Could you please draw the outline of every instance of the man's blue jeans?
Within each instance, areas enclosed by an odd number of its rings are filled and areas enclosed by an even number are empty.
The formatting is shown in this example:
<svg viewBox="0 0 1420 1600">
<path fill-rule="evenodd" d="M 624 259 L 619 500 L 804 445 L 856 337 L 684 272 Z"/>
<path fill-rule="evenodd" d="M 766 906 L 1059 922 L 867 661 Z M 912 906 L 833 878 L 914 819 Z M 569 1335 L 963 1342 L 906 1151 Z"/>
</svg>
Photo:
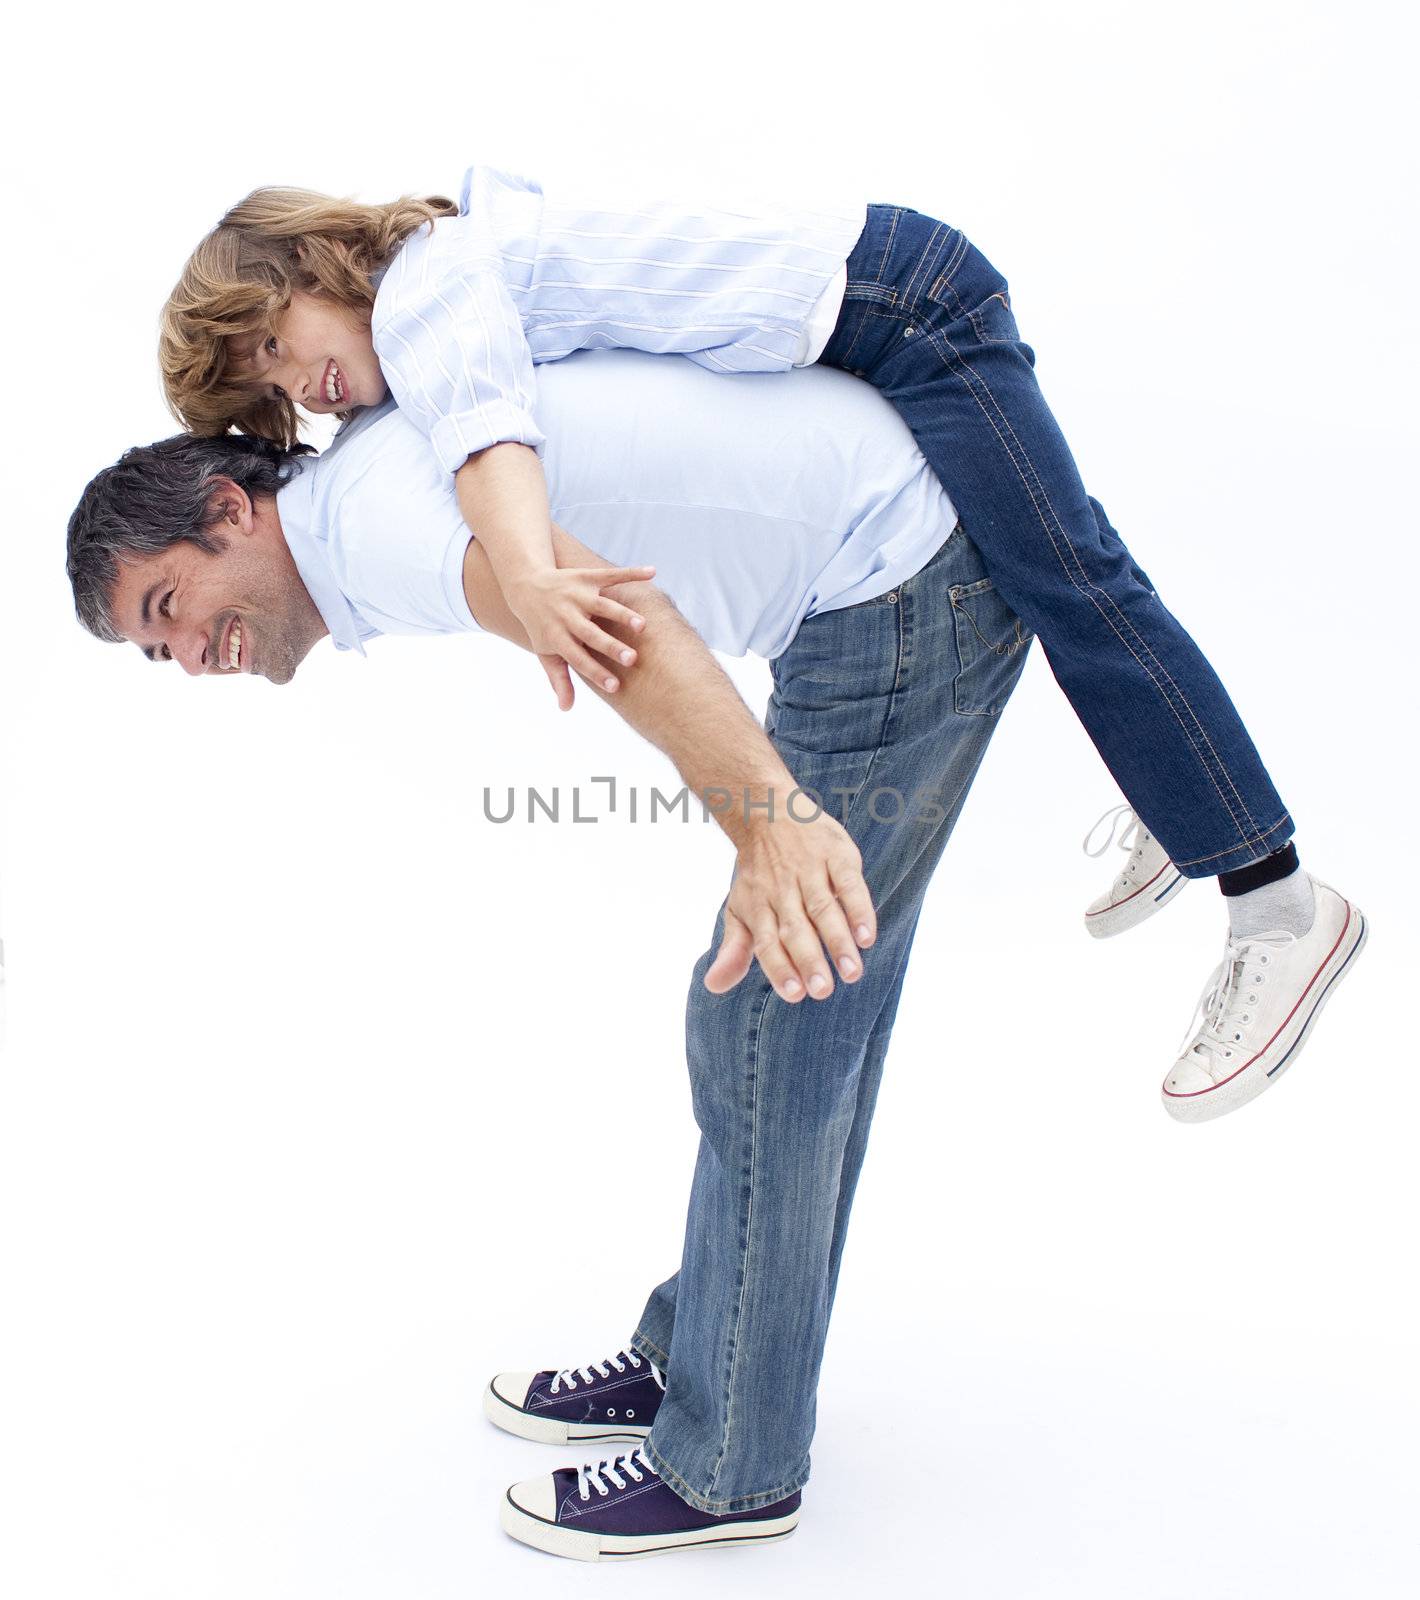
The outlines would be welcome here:
<svg viewBox="0 0 1420 1600">
<path fill-rule="evenodd" d="M 659 1472 L 691 1504 L 712 1513 L 746 1510 L 781 1499 L 806 1481 L 818 1376 L 849 1216 L 906 965 L 926 888 L 1027 654 L 1030 636 L 1002 601 L 961 528 L 917 574 L 883 597 L 808 618 L 776 661 L 765 728 L 799 784 L 845 825 L 860 850 L 880 929 L 856 984 L 839 983 L 829 999 L 788 1004 L 777 997 L 757 964 L 735 989 L 716 997 L 701 982 L 719 942 L 720 924 L 693 972 L 687 1007 L 687 1044 L 695 1114 L 702 1136 L 691 1195 L 681 1271 L 651 1294 L 632 1344 L 667 1372 L 667 1391 L 646 1445 Z M 807 816 L 813 805 L 801 797 L 792 809 Z"/>
<path fill-rule="evenodd" d="M 958 230 L 904 207 L 870 206 L 864 233 L 848 261 L 848 283 L 839 323 L 820 359 L 864 377 L 882 391 L 911 427 L 920 449 L 949 492 L 1000 593 L 1039 638 L 1061 687 L 1130 802 L 1185 876 L 1200 877 L 1236 869 L 1282 848 L 1294 827 L 1237 712 L 1203 653 L 1159 599 L 1086 489 L 1035 378 L 1033 350 L 1021 340 L 1004 278 Z"/>
</svg>

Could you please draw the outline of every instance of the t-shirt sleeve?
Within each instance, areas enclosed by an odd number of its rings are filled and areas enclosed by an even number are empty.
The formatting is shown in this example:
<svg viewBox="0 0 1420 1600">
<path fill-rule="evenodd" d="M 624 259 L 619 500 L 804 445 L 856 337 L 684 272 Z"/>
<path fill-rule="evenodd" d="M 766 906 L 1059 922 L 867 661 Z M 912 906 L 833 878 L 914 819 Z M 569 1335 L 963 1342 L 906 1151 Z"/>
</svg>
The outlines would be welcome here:
<svg viewBox="0 0 1420 1600">
<path fill-rule="evenodd" d="M 386 634 L 438 634 L 482 631 L 467 604 L 462 578 L 463 562 L 471 537 L 443 477 L 431 484 L 396 474 L 369 472 L 348 488 L 331 510 L 331 562 L 342 590 L 358 612 Z"/>
<path fill-rule="evenodd" d="M 375 349 L 391 392 L 405 415 L 428 436 L 444 470 L 455 473 L 469 456 L 500 442 L 518 442 L 539 450 L 545 441 L 532 415 L 535 396 L 532 358 L 518 312 L 496 263 L 485 260 L 451 262 L 408 285 L 397 281 L 377 305 L 372 330 Z"/>
</svg>

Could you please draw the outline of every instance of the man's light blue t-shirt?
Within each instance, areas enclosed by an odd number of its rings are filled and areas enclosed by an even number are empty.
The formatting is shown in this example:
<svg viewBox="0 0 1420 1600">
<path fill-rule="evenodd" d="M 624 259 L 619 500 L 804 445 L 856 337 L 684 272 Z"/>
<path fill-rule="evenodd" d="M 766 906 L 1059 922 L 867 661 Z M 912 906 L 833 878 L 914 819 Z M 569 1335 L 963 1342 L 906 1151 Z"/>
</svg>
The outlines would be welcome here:
<svg viewBox="0 0 1420 1600">
<path fill-rule="evenodd" d="M 537 405 L 553 519 L 612 565 L 655 564 L 660 586 L 713 649 L 774 658 L 788 646 L 804 617 L 880 596 L 919 570 L 949 536 L 958 518 L 948 496 L 893 406 L 870 385 L 837 369 L 815 366 L 777 374 L 714 374 L 682 359 L 630 351 L 587 351 L 536 368 Z M 460 515 L 452 479 L 435 457 L 424 434 L 390 403 L 359 416 L 321 457 L 307 460 L 277 500 L 291 554 L 339 649 L 358 648 L 377 635 L 480 631 L 465 599 L 461 572 L 470 535 Z"/>
</svg>

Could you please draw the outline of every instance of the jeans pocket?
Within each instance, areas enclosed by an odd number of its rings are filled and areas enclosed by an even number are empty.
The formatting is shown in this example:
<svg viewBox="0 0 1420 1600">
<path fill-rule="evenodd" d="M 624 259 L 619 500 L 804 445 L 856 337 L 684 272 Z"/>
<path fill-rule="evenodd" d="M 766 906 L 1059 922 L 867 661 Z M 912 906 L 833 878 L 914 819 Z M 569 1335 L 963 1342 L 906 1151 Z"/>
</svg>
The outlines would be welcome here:
<svg viewBox="0 0 1420 1600">
<path fill-rule="evenodd" d="M 966 584 L 953 585 L 950 591 L 958 656 L 958 670 L 954 685 L 955 710 L 960 714 L 995 716 L 1001 712 L 1023 664 L 1025 650 L 1033 636 L 997 592 L 990 577 Z"/>
<path fill-rule="evenodd" d="M 1003 290 L 992 294 L 980 306 L 967 314 L 977 340 L 983 344 L 1011 342 L 1020 343 L 1020 332 L 1010 305 L 1007 292 Z"/>
</svg>

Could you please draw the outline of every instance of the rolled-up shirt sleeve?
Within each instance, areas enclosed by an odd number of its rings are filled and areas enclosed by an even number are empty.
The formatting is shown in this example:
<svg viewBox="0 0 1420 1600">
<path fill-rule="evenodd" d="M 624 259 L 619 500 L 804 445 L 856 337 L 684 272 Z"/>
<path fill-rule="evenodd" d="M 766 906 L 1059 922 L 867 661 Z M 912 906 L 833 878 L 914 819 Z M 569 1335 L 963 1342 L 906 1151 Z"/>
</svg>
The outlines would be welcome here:
<svg viewBox="0 0 1420 1600">
<path fill-rule="evenodd" d="M 386 307 L 378 304 L 372 330 L 375 349 L 391 393 L 402 411 L 429 438 L 442 468 L 456 473 L 469 457 L 502 442 L 519 442 L 540 452 L 546 440 L 532 415 L 535 395 L 532 358 L 517 309 L 496 265 L 483 261 L 464 263 L 426 283 L 401 289 Z"/>
</svg>

